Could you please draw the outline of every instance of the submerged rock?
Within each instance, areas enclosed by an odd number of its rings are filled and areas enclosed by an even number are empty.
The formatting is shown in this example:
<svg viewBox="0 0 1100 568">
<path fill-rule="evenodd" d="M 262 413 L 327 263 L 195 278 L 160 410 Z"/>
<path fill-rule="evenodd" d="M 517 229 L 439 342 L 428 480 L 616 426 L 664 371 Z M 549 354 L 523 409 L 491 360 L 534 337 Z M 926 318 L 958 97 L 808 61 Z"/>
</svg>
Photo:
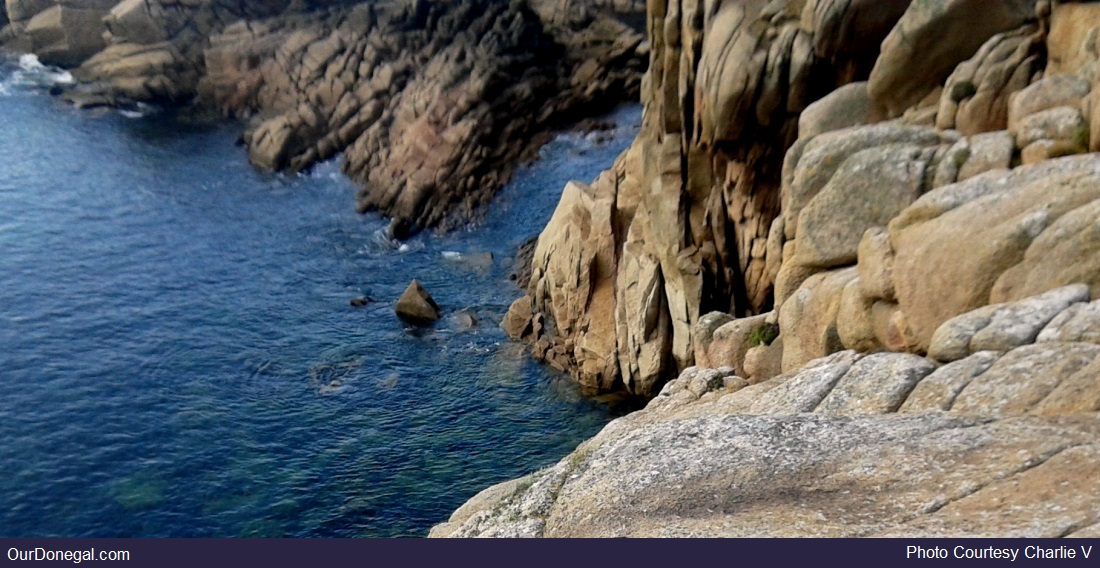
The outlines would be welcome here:
<svg viewBox="0 0 1100 568">
<path fill-rule="evenodd" d="M 414 279 L 409 285 L 397 302 L 394 309 L 397 315 L 408 322 L 419 325 L 425 325 L 440 319 L 441 315 L 439 306 L 418 280 Z"/>
</svg>

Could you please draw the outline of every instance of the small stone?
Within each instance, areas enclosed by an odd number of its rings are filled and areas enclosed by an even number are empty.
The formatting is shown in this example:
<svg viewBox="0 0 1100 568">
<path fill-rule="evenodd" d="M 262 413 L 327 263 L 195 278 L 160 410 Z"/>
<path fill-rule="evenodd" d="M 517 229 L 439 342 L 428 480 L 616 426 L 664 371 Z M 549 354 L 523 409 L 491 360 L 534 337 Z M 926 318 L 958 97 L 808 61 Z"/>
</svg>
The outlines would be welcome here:
<svg viewBox="0 0 1100 568">
<path fill-rule="evenodd" d="M 454 315 L 455 324 L 461 329 L 466 330 L 476 328 L 478 324 L 477 318 L 469 310 L 463 310 Z"/>
<path fill-rule="evenodd" d="M 363 307 L 367 305 L 373 301 L 372 297 L 366 296 L 361 296 L 353 298 L 349 301 L 349 304 L 354 307 Z"/>
</svg>

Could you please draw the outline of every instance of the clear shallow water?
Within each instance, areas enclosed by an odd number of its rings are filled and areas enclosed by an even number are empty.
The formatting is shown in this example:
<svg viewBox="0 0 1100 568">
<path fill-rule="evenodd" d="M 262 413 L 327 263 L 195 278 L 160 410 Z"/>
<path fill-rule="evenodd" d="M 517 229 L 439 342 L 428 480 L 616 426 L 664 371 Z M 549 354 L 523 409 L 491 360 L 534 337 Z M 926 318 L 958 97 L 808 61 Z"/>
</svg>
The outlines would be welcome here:
<svg viewBox="0 0 1100 568">
<path fill-rule="evenodd" d="M 354 187 L 329 163 L 304 176 L 266 175 L 249 167 L 233 126 L 186 124 L 167 117 L 76 111 L 43 94 L 34 77 L 8 62 L 0 71 L 0 410 L 0 536 L 420 536 L 483 487 L 555 462 L 619 412 L 582 397 L 568 381 L 531 361 L 494 324 L 520 292 L 506 277 L 514 249 L 546 223 L 566 180 L 594 178 L 631 140 L 639 109 L 622 110 L 615 142 L 597 146 L 577 134 L 561 136 L 502 193 L 481 226 L 445 236 L 422 235 L 400 247 L 380 236 L 386 220 L 353 213 Z M 429 332 L 410 330 L 393 316 L 392 304 L 412 278 L 419 278 L 449 315 Z M 493 252 L 493 265 L 483 268 L 446 258 L 443 252 Z M 452 316 L 459 309 L 473 310 L 481 325 L 464 331 Z M 348 299 L 367 293 L 378 301 L 364 308 L 349 307 Z"/>
</svg>

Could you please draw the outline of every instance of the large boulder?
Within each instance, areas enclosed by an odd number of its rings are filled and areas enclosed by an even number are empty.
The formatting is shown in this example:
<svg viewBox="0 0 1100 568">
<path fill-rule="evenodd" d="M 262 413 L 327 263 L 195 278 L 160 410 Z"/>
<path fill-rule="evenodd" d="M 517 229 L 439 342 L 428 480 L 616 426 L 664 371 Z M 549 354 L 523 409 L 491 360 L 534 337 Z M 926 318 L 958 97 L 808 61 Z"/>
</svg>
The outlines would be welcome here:
<svg viewBox="0 0 1100 568">
<path fill-rule="evenodd" d="M 69 67 L 79 65 L 106 46 L 102 36 L 105 30 L 102 20 L 114 2 L 113 0 L 93 0 L 82 2 L 61 2 L 37 13 L 27 21 L 24 32 L 30 39 L 34 53 L 45 63 Z"/>
<path fill-rule="evenodd" d="M 798 132 L 799 138 L 808 139 L 823 133 L 854 126 L 866 124 L 871 121 L 871 103 L 867 90 L 867 82 L 856 82 L 841 87 L 810 105 L 799 115 Z"/>
<path fill-rule="evenodd" d="M 1075 74 L 1085 78 L 1095 77 L 1097 66 L 1096 35 L 1100 27 L 1100 5 L 1089 2 L 1055 2 L 1050 15 L 1050 27 L 1046 40 L 1048 62 L 1047 71 L 1049 75 L 1064 74 Z"/>
<path fill-rule="evenodd" d="M 890 223 L 890 238 L 894 252 L 894 284 L 899 305 L 920 351 L 927 350 L 935 330 L 948 319 L 988 304 L 1018 300 L 1069 284 L 1084 283 L 1095 293 L 1100 290 L 1100 271 L 1096 270 L 1095 212 L 1100 198 L 1100 161 L 1093 155 L 1056 159 L 1007 171 L 993 171 L 925 194 Z"/>
<path fill-rule="evenodd" d="M 892 219 L 926 190 L 928 164 L 934 156 L 934 150 L 910 145 L 888 145 L 861 151 L 847 158 L 825 186 L 814 196 L 798 216 L 798 244 L 797 253 L 793 261 L 801 265 L 825 268 L 852 264 L 856 261 L 859 244 L 865 232 L 875 227 L 885 227 Z"/>
<path fill-rule="evenodd" d="M 939 145 L 945 141 L 945 136 L 932 128 L 916 127 L 893 124 L 877 124 L 868 126 L 847 128 L 829 132 L 811 139 L 800 152 L 791 151 L 786 157 L 781 198 L 786 238 L 791 239 L 798 237 L 799 218 L 802 211 L 826 185 L 846 162 L 848 158 L 862 151 L 890 145 L 903 145 L 924 147 Z"/>
<path fill-rule="evenodd" d="M 418 280 L 413 279 L 395 305 L 395 313 L 403 319 L 416 324 L 427 324 L 438 320 L 441 316 L 439 306 Z"/>
<path fill-rule="evenodd" d="M 954 128 L 967 135 L 1005 129 L 1010 122 L 1010 100 L 1025 88 L 1041 68 L 1042 58 L 1042 35 L 1037 25 L 1027 25 L 1013 31 L 994 35 L 968 60 L 958 65 L 947 79 L 940 96 L 936 116 L 936 127 L 943 129 Z"/>
<path fill-rule="evenodd" d="M 868 81 L 868 89 L 872 99 L 885 116 L 897 117 L 944 82 L 959 63 L 971 58 L 986 41 L 996 34 L 1013 30 L 1035 19 L 1035 0 L 1000 0 L 990 3 L 967 0 L 914 0 L 882 44 L 881 52 Z"/>
<path fill-rule="evenodd" d="M 1089 298 L 1089 287 L 1084 284 L 1075 284 L 1011 303 L 1005 304 L 992 304 L 953 318 L 939 327 L 931 338 L 928 356 L 940 361 L 953 361 L 981 351 L 1005 351 L 1035 342 L 1041 332 L 1060 314 L 1076 304 L 1087 302 Z"/>
</svg>

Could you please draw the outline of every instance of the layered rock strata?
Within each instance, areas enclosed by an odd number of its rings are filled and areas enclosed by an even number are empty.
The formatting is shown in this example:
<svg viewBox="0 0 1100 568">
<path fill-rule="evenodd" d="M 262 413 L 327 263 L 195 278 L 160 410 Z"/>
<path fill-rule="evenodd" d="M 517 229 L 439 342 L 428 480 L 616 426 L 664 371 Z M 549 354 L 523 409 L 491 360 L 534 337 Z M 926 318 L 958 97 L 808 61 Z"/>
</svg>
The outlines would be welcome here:
<svg viewBox="0 0 1100 568">
<path fill-rule="evenodd" d="M 460 0 L 359 2 L 338 0 L 254 2 L 150 0 L 8 0 L 7 11 L 12 20 L 1 36 L 9 48 L 37 53 L 45 62 L 78 66 L 73 74 L 83 85 L 67 95 L 79 105 L 126 104 L 135 101 L 190 105 L 250 121 L 243 138 L 253 164 L 267 169 L 296 171 L 343 153 L 345 173 L 363 185 L 358 202 L 360 211 L 376 210 L 394 218 L 394 235 L 401 238 L 425 226 L 447 228 L 468 222 L 509 177 L 515 164 L 532 156 L 551 129 L 636 98 L 647 55 L 641 25 L 645 6 L 639 1 Z"/>
</svg>

